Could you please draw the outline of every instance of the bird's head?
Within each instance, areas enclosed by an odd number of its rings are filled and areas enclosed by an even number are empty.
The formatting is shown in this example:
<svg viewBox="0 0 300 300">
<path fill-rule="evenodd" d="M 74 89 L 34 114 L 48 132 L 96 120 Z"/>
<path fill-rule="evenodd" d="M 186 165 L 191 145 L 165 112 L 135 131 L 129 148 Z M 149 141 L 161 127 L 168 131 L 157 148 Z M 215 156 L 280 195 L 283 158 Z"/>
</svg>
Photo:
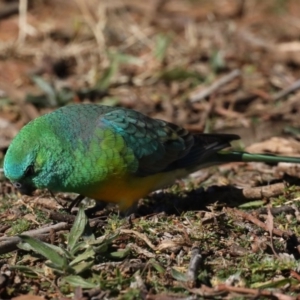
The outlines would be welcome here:
<svg viewBox="0 0 300 300">
<path fill-rule="evenodd" d="M 29 123 L 24 127 L 22 129 L 14 139 L 8 149 L 4 159 L 4 174 L 22 194 L 31 195 L 33 191 L 39 188 L 47 188 L 53 174 L 49 171 L 49 167 L 53 158 L 53 148 L 51 136 L 39 128 L 35 121 Z M 45 145 L 49 145 L 46 148 Z"/>
<path fill-rule="evenodd" d="M 34 153 L 26 153 L 26 150 L 23 148 L 16 147 L 12 144 L 7 153 L 5 157 L 4 164 L 4 174 L 12 183 L 22 194 L 31 195 L 36 188 L 33 180 L 36 175 L 35 160 Z"/>
</svg>

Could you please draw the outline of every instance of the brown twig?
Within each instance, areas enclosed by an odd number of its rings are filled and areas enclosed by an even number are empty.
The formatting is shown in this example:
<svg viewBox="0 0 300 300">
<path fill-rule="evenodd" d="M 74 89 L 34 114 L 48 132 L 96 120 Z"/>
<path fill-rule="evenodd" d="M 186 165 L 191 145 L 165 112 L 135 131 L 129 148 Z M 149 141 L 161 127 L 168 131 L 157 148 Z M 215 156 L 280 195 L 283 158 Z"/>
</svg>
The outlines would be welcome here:
<svg viewBox="0 0 300 300">
<path fill-rule="evenodd" d="M 27 26 L 28 28 L 27 21 L 27 16 L 28 4 L 28 0 L 19 0 L 19 30 L 18 43 L 22 45 L 25 41 L 27 33 Z"/>
<path fill-rule="evenodd" d="M 201 254 L 199 253 L 199 249 L 198 247 L 194 247 L 191 251 L 191 258 L 187 272 L 187 277 L 192 286 L 194 286 L 196 282 L 197 278 L 198 272 L 202 258 Z"/>
<path fill-rule="evenodd" d="M 241 71 L 239 69 L 235 69 L 225 76 L 221 78 L 216 81 L 209 87 L 203 90 L 198 91 L 200 92 L 193 93 L 190 95 L 189 100 L 192 102 L 196 102 L 201 100 L 209 96 L 223 86 L 241 75 Z"/>
<path fill-rule="evenodd" d="M 91 289 L 87 291 L 85 291 L 85 293 L 89 298 L 87 299 L 90 299 L 95 298 L 96 300 L 96 296 L 98 299 L 103 299 L 107 298 L 108 292 L 109 291 L 104 291 L 100 288 L 93 288 L 95 289 Z"/>
<path fill-rule="evenodd" d="M 278 215 L 282 213 L 289 214 L 295 214 L 295 209 L 293 207 L 286 205 L 285 206 L 275 207 L 270 208 L 272 215 Z M 258 214 L 267 214 L 267 208 L 263 207 L 257 210 Z"/>
<path fill-rule="evenodd" d="M 259 227 L 266 231 L 268 231 L 267 225 L 263 222 L 258 219 L 254 216 L 252 215 L 237 209 L 226 208 L 234 215 L 238 215 L 244 219 L 245 219 L 253 223 Z M 292 234 L 292 233 L 287 231 L 283 231 L 279 229 L 275 228 L 273 228 L 272 232 L 276 235 L 281 237 L 286 236 L 291 236 Z"/>
<path fill-rule="evenodd" d="M 49 216 L 50 219 L 54 221 L 63 222 L 63 221 L 68 223 L 71 224 L 73 223 L 76 217 L 73 215 L 67 214 L 63 214 L 59 212 L 55 211 L 50 211 Z"/>
<path fill-rule="evenodd" d="M 291 93 L 295 92 L 296 90 L 300 89 L 300 79 L 296 81 L 292 84 L 292 85 L 285 89 L 279 92 L 275 95 L 274 94 L 273 100 L 276 101 L 286 96 Z"/>
<path fill-rule="evenodd" d="M 258 296 L 256 297 L 262 296 L 269 297 L 273 300 L 275 296 L 277 299 L 284 300 L 297 300 L 300 298 L 298 297 L 294 297 L 275 292 L 267 290 L 263 290 L 255 289 L 240 287 L 231 286 L 223 284 L 219 284 L 215 289 L 219 291 L 224 291 L 237 293 L 244 294 L 248 294 Z"/>
<path fill-rule="evenodd" d="M 121 233 L 132 234 L 136 235 L 138 237 L 144 241 L 151 249 L 156 251 L 157 249 L 158 248 L 154 245 L 152 243 L 148 238 L 147 236 L 137 231 L 132 230 L 128 229 L 121 229 L 120 231 Z"/>
<path fill-rule="evenodd" d="M 103 57 L 105 55 L 105 51 L 103 51 L 106 47 L 106 41 L 104 33 L 104 29 L 107 21 L 107 8 L 105 4 L 100 2 L 97 10 L 91 11 L 91 9 L 88 4 L 88 2 L 81 0 L 76 0 L 76 2 L 78 6 L 87 25 L 90 29 L 94 35 L 98 48 L 100 57 Z"/>
<path fill-rule="evenodd" d="M 132 250 L 136 252 L 137 254 L 142 255 L 148 258 L 155 258 L 156 256 L 156 255 L 144 248 L 140 247 L 136 244 L 132 243 L 128 243 L 130 244 L 127 244 L 127 248 L 128 247 Z"/>
<path fill-rule="evenodd" d="M 61 230 L 65 230 L 70 228 L 70 225 L 65 222 L 62 222 L 57 224 L 41 228 L 34 230 L 27 231 L 22 233 L 22 235 L 25 235 L 37 238 L 43 240 L 47 239 L 46 240 L 50 238 L 50 231 L 52 231 L 56 232 Z M 4 254 L 17 249 L 17 244 L 21 242 L 21 239 L 17 236 L 14 236 L 10 237 L 4 237 L 0 238 L 0 254 Z"/>
<path fill-rule="evenodd" d="M 292 270 L 290 272 L 291 277 L 295 278 L 296 279 L 300 282 L 300 276 L 296 271 Z"/>
<path fill-rule="evenodd" d="M 260 199 L 274 197 L 282 194 L 284 189 L 286 187 L 284 183 L 275 183 L 277 184 L 272 184 L 265 186 L 260 187 L 256 187 L 244 188 L 243 190 L 243 194 L 245 198 L 250 199 Z"/>
<path fill-rule="evenodd" d="M 114 262 L 106 262 L 95 265 L 92 266 L 92 270 L 97 270 L 95 271 L 103 270 L 107 270 L 111 267 L 112 268 L 118 268 L 120 267 L 122 263 L 125 263 L 122 261 L 116 262 L 112 261 Z"/>
<path fill-rule="evenodd" d="M 270 245 L 274 255 L 278 258 L 278 255 L 274 247 L 273 238 L 274 223 L 274 219 L 269 206 L 267 207 L 268 215 L 266 222 L 266 228 L 268 229 L 270 236 Z"/>
<path fill-rule="evenodd" d="M 7 253 L 8 253 L 17 249 L 17 244 L 21 242 L 21 239 L 18 237 L 15 236 L 7 238 L 7 240 L 0 242 L 0 255 Z M 34 237 L 42 241 L 48 241 L 50 238 L 49 234 L 41 234 L 39 235 L 35 235 Z"/>
</svg>

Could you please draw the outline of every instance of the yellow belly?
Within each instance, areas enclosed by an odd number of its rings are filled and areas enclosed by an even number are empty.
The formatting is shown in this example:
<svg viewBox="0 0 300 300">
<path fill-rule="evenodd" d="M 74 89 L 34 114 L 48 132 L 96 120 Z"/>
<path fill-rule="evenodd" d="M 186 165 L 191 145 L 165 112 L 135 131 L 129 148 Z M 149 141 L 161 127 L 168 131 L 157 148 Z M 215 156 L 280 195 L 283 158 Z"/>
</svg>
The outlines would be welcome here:
<svg viewBox="0 0 300 300">
<path fill-rule="evenodd" d="M 161 185 L 165 185 L 166 177 L 167 173 L 161 173 L 150 176 L 144 177 L 130 176 L 126 176 L 122 178 L 111 178 L 107 180 L 99 185 L 95 185 L 83 193 L 86 196 L 98 200 L 119 204 L 121 210 L 125 210 L 129 208 L 137 201 L 148 194 L 152 191 L 158 189 Z"/>
</svg>

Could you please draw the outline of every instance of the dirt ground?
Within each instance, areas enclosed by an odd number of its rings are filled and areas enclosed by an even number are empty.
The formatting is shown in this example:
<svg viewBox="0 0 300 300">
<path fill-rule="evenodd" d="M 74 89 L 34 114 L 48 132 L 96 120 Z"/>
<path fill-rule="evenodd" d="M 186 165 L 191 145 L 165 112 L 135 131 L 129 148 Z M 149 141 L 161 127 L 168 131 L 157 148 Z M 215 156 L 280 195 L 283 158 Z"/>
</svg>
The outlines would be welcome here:
<svg viewBox="0 0 300 300">
<path fill-rule="evenodd" d="M 176 123 L 194 132 L 234 133 L 241 136 L 241 141 L 235 142 L 232 147 L 253 152 L 300 157 L 300 8 L 299 0 L 153 0 L 149 1 L 127 0 L 85 0 L 62 1 L 0 0 L 0 167 L 10 142 L 22 127 L 32 119 L 70 103 L 95 103 L 132 108 L 152 117 Z M 68 214 L 65 208 L 75 196 L 62 193 L 54 196 L 46 191 L 38 191 L 34 197 L 21 196 L 4 177 L 2 168 L 0 174 L 0 299 L 146 299 L 151 300 L 190 299 L 300 299 L 300 179 L 300 167 L 295 164 L 230 163 L 219 167 L 201 170 L 171 187 L 154 193 L 139 203 L 137 218 L 130 220 L 119 218 L 117 207 L 109 206 L 92 215 L 88 220 L 82 217 L 74 221 L 78 208 Z M 42 240 L 45 244 L 19 237 L 21 233 Z M 69 245 L 78 243 L 84 247 L 76 249 Z M 93 201 L 85 201 L 89 210 Z"/>
</svg>

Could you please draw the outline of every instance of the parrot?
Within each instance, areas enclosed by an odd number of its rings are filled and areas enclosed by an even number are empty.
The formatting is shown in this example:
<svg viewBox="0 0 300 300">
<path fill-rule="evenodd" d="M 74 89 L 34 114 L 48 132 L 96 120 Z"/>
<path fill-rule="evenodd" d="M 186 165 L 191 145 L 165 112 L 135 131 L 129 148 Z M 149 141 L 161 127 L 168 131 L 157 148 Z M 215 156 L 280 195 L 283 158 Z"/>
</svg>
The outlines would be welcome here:
<svg viewBox="0 0 300 300">
<path fill-rule="evenodd" d="M 192 133 L 182 127 L 163 120 L 151 118 L 137 111 L 120 107 L 114 107 L 95 104 L 73 104 L 65 106 L 32 120 L 21 129 L 9 146 L 4 159 L 4 174 L 21 193 L 30 195 L 37 189 L 47 189 L 52 192 L 71 192 L 100 201 L 118 204 L 121 211 L 126 211 L 136 204 L 138 200 L 146 196 L 150 193 L 172 184 L 178 179 L 185 177 L 199 169 L 231 162 L 300 163 L 300 157 L 291 157 L 262 154 L 253 154 L 241 151 L 224 150 L 231 146 L 230 142 L 241 138 L 236 134 L 222 134 Z"/>
</svg>

